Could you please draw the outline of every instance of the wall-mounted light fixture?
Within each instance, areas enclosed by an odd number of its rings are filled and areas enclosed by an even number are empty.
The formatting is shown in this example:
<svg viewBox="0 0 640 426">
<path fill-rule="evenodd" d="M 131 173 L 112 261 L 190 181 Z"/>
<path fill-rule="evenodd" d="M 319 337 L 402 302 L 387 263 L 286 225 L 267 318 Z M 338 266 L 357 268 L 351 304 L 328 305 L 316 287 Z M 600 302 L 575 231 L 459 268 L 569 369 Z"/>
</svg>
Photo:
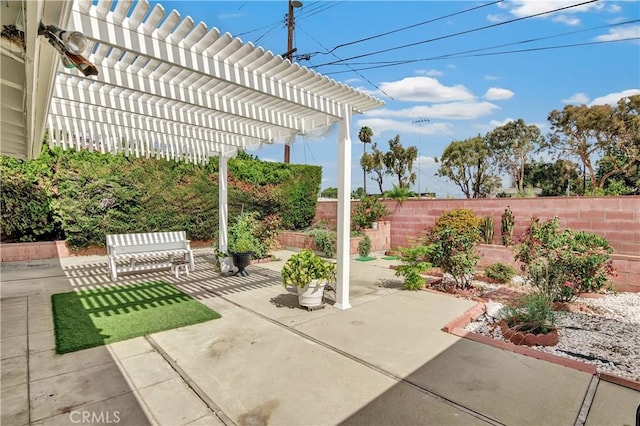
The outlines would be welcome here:
<svg viewBox="0 0 640 426">
<path fill-rule="evenodd" d="M 62 56 L 62 60 L 65 67 L 70 68 L 76 68 L 82 72 L 85 76 L 89 76 L 98 75 L 98 70 L 95 65 L 90 62 L 80 54 L 86 49 L 87 41 L 85 35 L 80 32 L 74 31 L 66 31 L 54 25 L 45 26 L 44 24 L 40 23 L 38 34 L 44 36 L 48 41 Z"/>
</svg>

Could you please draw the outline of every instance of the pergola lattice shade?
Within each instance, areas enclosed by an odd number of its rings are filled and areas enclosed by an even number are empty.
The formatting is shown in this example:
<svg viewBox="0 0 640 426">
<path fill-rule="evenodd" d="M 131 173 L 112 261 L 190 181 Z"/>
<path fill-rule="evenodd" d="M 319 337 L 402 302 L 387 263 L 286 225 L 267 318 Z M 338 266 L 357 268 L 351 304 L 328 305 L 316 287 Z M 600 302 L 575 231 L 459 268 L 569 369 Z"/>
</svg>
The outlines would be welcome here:
<svg viewBox="0 0 640 426">
<path fill-rule="evenodd" d="M 120 0 L 114 6 L 112 0 L 101 0 L 94 6 L 90 0 L 82 0 L 74 4 L 69 27 L 84 33 L 90 42 L 84 55 L 99 68 L 98 77 L 85 77 L 76 70 L 63 69 L 56 82 L 48 120 L 51 144 L 131 154 L 197 162 L 207 161 L 210 156 L 258 146 L 265 143 L 291 143 L 297 135 L 326 129 L 341 119 L 346 105 L 356 114 L 383 105 L 380 100 L 297 65 L 215 29 L 208 30 L 204 23 L 195 24 L 189 16 L 184 19 L 174 10 L 167 17 L 162 6 L 156 5 L 151 11 L 147 1 Z"/>
</svg>

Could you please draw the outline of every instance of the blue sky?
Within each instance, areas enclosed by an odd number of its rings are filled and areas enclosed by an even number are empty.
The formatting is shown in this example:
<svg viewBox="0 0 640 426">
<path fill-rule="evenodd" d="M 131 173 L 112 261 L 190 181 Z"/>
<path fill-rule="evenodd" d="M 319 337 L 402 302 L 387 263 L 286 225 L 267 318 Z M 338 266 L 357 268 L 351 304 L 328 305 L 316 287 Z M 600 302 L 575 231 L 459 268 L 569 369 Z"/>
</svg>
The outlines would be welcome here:
<svg viewBox="0 0 640 426">
<path fill-rule="evenodd" d="M 399 133 L 403 146 L 418 146 L 420 158 L 418 165 L 421 191 L 436 192 L 439 197 L 461 196 L 459 189 L 447 179 L 434 176 L 438 167 L 434 161 L 450 142 L 485 133 L 511 119 L 523 118 L 527 123 L 539 125 L 545 135 L 549 129 L 547 115 L 554 109 L 561 109 L 567 104 L 615 103 L 620 97 L 640 92 L 640 1 L 599 1 L 533 18 L 527 16 L 578 4 L 582 1 L 506 0 L 500 3 L 467 1 L 334 1 L 304 1 L 302 7 L 295 10 L 296 22 L 295 39 L 296 55 L 311 54 L 310 60 L 298 59 L 300 64 L 383 99 L 386 103 L 384 108 L 353 117 L 352 189 L 362 186 L 363 178 L 359 162 L 363 147 L 357 139 L 358 129 L 365 124 L 374 130 L 374 140 L 384 152 L 388 149 L 387 141 Z M 286 1 L 160 1 L 167 10 L 175 9 L 182 15 L 255 43 L 276 54 L 286 53 L 287 33 L 285 26 Z M 321 139 L 299 137 L 292 146 L 291 162 L 321 165 L 323 169 L 322 188 L 337 186 L 337 131 Z M 265 146 L 252 153 L 266 160 L 283 161 L 283 146 Z M 413 28 L 335 49 L 332 54 L 324 53 L 337 46 L 415 24 Z M 547 48 L 607 41 L 613 42 L 564 48 Z M 490 53 L 539 48 L 544 49 L 518 53 Z M 371 191 L 378 187 L 369 179 L 366 188 Z M 383 67 L 379 65 L 397 61 L 403 64 Z M 391 188 L 392 177 L 387 177 L 385 188 Z M 637 38 L 630 41 L 615 41 L 625 38 Z M 429 122 L 411 123 L 423 119 Z"/>
</svg>

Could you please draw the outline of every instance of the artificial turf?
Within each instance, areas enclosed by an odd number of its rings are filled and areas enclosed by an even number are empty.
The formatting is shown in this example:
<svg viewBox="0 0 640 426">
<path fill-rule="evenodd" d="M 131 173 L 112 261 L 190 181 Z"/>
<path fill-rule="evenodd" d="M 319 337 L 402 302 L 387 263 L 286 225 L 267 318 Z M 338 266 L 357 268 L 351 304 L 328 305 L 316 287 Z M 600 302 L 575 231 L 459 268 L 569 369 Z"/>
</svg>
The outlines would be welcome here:
<svg viewBox="0 0 640 426">
<path fill-rule="evenodd" d="M 164 281 L 156 281 L 112 287 L 56 294 L 52 295 L 52 305 L 54 321 L 56 348 L 57 354 L 66 353 L 145 335 L 161 331 L 220 318 L 220 315 L 181 291 Z"/>
<path fill-rule="evenodd" d="M 360 257 L 355 259 L 355 260 L 363 262 L 374 260 L 377 258 L 373 257 L 365 256 L 367 257 Z"/>
</svg>

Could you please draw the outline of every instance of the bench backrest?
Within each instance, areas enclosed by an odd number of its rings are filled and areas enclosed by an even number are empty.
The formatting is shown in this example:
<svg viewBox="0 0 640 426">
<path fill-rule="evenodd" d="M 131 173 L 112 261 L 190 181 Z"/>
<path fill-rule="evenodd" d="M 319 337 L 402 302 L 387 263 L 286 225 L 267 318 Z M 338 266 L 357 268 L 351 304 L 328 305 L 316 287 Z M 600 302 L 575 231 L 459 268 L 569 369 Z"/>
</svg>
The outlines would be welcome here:
<svg viewBox="0 0 640 426">
<path fill-rule="evenodd" d="M 122 254 L 127 253 L 134 253 L 144 251 L 155 251 L 164 250 L 183 249 L 187 247 L 186 242 L 186 231 L 176 231 L 172 232 L 164 232 L 142 233 L 122 234 L 106 235 L 106 244 L 109 251 L 113 247 L 118 246 L 117 252 Z"/>
</svg>

